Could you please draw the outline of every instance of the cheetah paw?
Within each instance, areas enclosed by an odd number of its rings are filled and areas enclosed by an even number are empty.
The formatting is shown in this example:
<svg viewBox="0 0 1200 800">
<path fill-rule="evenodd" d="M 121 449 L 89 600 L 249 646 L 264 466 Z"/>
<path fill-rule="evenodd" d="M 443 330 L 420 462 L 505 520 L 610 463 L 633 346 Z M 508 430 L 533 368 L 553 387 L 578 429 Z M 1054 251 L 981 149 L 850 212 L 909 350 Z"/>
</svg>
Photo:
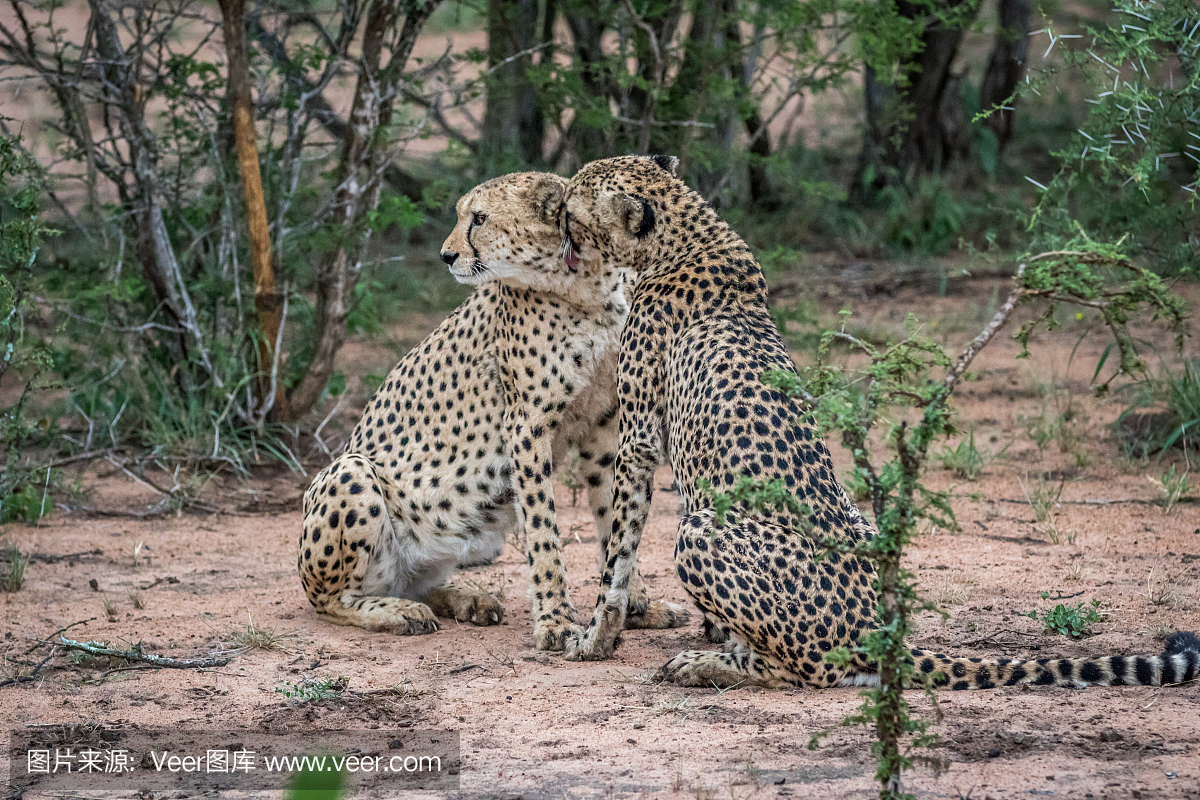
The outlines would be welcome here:
<svg viewBox="0 0 1200 800">
<path fill-rule="evenodd" d="M 612 604 L 602 604 L 596 608 L 592 622 L 582 634 L 568 642 L 566 648 L 567 660 L 582 661 L 606 660 L 612 657 L 624 622 L 619 606 Z"/>
<path fill-rule="evenodd" d="M 624 629 L 663 629 L 680 627 L 687 621 L 689 614 L 686 608 L 679 604 L 663 600 L 657 600 L 648 602 L 644 609 L 637 613 L 629 612 L 624 621 Z"/>
<path fill-rule="evenodd" d="M 469 592 L 452 590 L 439 597 L 431 596 L 430 600 L 436 613 L 440 616 L 450 617 L 460 622 L 467 622 L 479 626 L 498 625 L 504 618 L 504 608 L 496 598 L 485 592 Z"/>
<path fill-rule="evenodd" d="M 404 615 L 398 619 L 382 626 L 396 634 L 401 636 L 430 634 L 439 631 L 439 625 L 433 611 L 423 604 L 414 604 L 404 610 Z"/>
<path fill-rule="evenodd" d="M 534 630 L 534 639 L 536 649 L 544 651 L 562 651 L 568 648 L 571 642 L 578 642 L 583 634 L 583 630 L 568 619 L 556 618 L 535 623 Z"/>
<path fill-rule="evenodd" d="M 705 668 L 705 657 L 711 655 L 702 651 L 683 651 L 671 659 L 658 670 L 655 676 L 655 681 L 674 683 L 680 686 L 709 686 L 709 670 Z"/>
</svg>

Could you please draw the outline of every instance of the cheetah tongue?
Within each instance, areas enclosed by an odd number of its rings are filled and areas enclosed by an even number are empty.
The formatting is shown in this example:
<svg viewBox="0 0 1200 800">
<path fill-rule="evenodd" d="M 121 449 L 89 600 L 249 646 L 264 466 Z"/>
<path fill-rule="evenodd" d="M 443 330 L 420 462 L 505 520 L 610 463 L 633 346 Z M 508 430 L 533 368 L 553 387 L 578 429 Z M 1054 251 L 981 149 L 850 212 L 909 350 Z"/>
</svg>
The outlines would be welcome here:
<svg viewBox="0 0 1200 800">
<path fill-rule="evenodd" d="M 565 249 L 564 257 L 564 261 L 570 271 L 575 272 L 577 268 L 579 257 L 573 246 L 568 242 Z"/>
</svg>

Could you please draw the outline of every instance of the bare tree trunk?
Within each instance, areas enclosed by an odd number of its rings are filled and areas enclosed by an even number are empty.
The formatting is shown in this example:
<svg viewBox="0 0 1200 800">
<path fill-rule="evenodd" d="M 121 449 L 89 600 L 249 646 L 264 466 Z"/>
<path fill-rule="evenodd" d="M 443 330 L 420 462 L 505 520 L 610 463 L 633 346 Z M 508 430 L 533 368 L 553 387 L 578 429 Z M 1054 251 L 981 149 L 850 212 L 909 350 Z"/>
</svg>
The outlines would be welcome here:
<svg viewBox="0 0 1200 800">
<path fill-rule="evenodd" d="M 729 5 L 729 14 L 727 36 L 736 58 L 730 65 L 734 70 L 743 102 L 750 100 L 753 104 L 752 109 L 743 120 L 749 140 L 748 187 L 751 205 L 764 209 L 772 205 L 773 199 L 764 161 L 771 154 L 771 143 L 770 132 L 760 114 L 758 103 L 760 98 L 754 96 L 753 79 L 757 53 L 747 52 L 742 43 L 740 21 L 737 16 L 737 5 L 732 1 Z"/>
<path fill-rule="evenodd" d="M 980 88 L 980 106 L 983 111 L 999 106 L 1011 106 L 1014 101 L 1014 93 L 1025 71 L 1032 6 L 1031 0 L 1001 0 L 998 11 L 1000 30 L 996 33 L 995 41 Z M 987 124 L 996 135 L 999 149 L 1003 149 L 1013 136 L 1014 110 L 1002 108 L 987 118 Z"/>
<path fill-rule="evenodd" d="M 628 89 L 628 118 L 644 122 L 641 131 L 631 131 L 630 140 L 638 143 L 637 152 L 645 153 L 652 150 L 651 144 L 656 137 L 648 124 L 657 114 L 657 106 L 668 92 L 662 92 L 667 66 L 663 61 L 668 57 L 668 49 L 678 27 L 683 11 L 683 0 L 647 0 L 645 13 L 640 13 L 641 18 L 633 28 L 633 41 L 639 81 Z M 628 8 L 636 10 L 634 2 L 630 2 Z"/>
<path fill-rule="evenodd" d="M 403 30 L 391 46 L 388 66 L 380 69 L 386 36 L 393 31 L 399 19 L 402 0 L 373 0 L 367 15 L 357 83 L 337 173 L 337 191 L 329 225 L 340 237 L 340 241 L 325 252 L 318 267 L 316 337 L 314 355 L 302 379 L 288 396 L 289 419 L 298 419 L 317 402 L 333 370 L 334 357 L 344 342 L 352 292 L 361 271 L 361 258 L 369 241 L 369 231 L 363 229 L 366 217 L 378 204 L 381 177 L 388 157 L 387 129 L 403 68 L 422 27 L 440 0 L 406 0 Z"/>
<path fill-rule="evenodd" d="M 560 0 L 563 14 L 571 31 L 574 50 L 573 63 L 590 97 L 597 103 L 607 108 L 608 101 L 612 94 L 612 78 L 605 63 L 602 40 L 606 27 L 598 12 L 595 0 Z M 610 155 L 605 145 L 605 134 L 600 128 L 582 125 L 579 121 L 580 112 L 586 110 L 576 108 L 576 120 L 572 124 L 570 132 L 576 143 L 575 152 L 577 163 L 568 165 L 573 169 L 591 160 Z"/>
<path fill-rule="evenodd" d="M 674 121 L 699 119 L 709 74 L 720 65 L 714 42 L 718 11 L 717 4 L 706 0 L 697 0 L 691 7 L 691 20 L 683 56 L 675 79 L 671 84 L 660 104 L 659 113 L 662 119 Z M 687 172 L 689 167 L 685 144 L 689 137 L 687 128 L 669 127 L 657 136 L 664 151 L 679 156 L 681 172 Z"/>
<path fill-rule="evenodd" d="M 258 345 L 260 377 L 257 388 L 258 414 L 274 420 L 288 418 L 286 394 L 278 389 L 278 355 L 275 351 L 282 322 L 280 304 L 276 289 L 268 220 L 259 162 L 245 33 L 245 0 L 220 0 L 228 66 L 227 102 L 232 116 L 239 172 L 243 189 L 254 283 L 254 294 L 258 325 Z"/>
<path fill-rule="evenodd" d="M 139 61 L 128 56 L 123 48 L 118 31 L 104 0 L 89 0 L 91 11 L 90 25 L 95 32 L 97 51 L 104 64 L 104 77 L 109 104 L 117 110 L 121 129 L 128 148 L 134 181 L 133 193 L 129 198 L 137 232 L 136 252 L 146 278 L 159 302 L 183 332 L 169 346 L 181 367 L 194 355 L 193 363 L 207 376 L 219 381 L 212 368 L 203 340 L 197 317 L 164 222 L 159 194 L 158 157 L 157 140 L 145 122 L 145 99 L 138 84 Z M 189 370 L 180 368 L 178 375 L 187 383 Z"/>
<path fill-rule="evenodd" d="M 539 104 L 536 90 L 526 72 L 533 63 L 533 54 L 505 62 L 509 58 L 539 45 L 538 0 L 488 0 L 488 65 L 493 70 L 488 81 L 481 151 L 488 166 L 503 166 L 508 159 L 517 154 L 523 164 L 535 164 L 541 161 L 544 120 Z"/>
<path fill-rule="evenodd" d="M 917 174 L 939 171 L 967 151 L 958 92 L 961 76 L 954 74 L 951 69 L 969 15 L 973 15 L 977 5 L 976 0 L 949 0 L 942 10 L 945 15 L 960 14 L 965 17 L 953 25 L 935 17 L 926 22 L 921 38 L 921 49 L 901 67 L 909 77 L 909 84 L 899 89 L 880 81 L 874 70 L 868 68 L 863 76 L 867 118 L 864 139 L 852 193 L 861 198 L 864 193 L 893 181 L 905 182 Z M 901 1 L 897 7 L 900 14 L 910 19 L 919 19 L 927 15 L 927 6 Z"/>
</svg>

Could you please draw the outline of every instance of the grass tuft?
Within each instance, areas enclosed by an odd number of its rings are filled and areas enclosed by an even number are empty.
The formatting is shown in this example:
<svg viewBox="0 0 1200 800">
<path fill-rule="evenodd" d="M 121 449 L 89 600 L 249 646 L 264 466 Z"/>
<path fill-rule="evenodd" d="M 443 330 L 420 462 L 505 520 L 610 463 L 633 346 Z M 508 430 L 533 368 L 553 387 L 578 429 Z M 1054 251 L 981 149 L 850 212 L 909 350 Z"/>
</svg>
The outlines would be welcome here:
<svg viewBox="0 0 1200 800">
<path fill-rule="evenodd" d="M 1174 464 L 1170 469 L 1162 473 L 1159 479 L 1148 475 L 1148 480 L 1159 488 L 1161 496 L 1159 502 L 1165 516 L 1171 514 L 1177 504 L 1190 490 L 1188 470 L 1177 474 Z"/>
<path fill-rule="evenodd" d="M 2 563 L 0 567 L 0 590 L 9 593 L 17 592 L 22 588 L 29 559 L 21 553 L 18 547 L 12 543 L 3 547 Z"/>
<path fill-rule="evenodd" d="M 252 621 L 243 627 L 233 628 L 223 635 L 220 645 L 226 648 L 225 652 L 241 653 L 251 650 L 278 651 L 286 652 L 290 650 L 289 643 L 297 637 L 297 632 L 278 633 L 273 629 L 259 628 Z"/>
<path fill-rule="evenodd" d="M 1170 575 L 1156 576 L 1157 564 L 1152 566 L 1148 575 L 1145 595 L 1152 605 L 1172 609 L 1178 607 L 1181 597 L 1178 585 Z"/>
<path fill-rule="evenodd" d="M 991 459 L 990 454 L 986 454 L 978 449 L 975 443 L 974 430 L 973 425 L 967 436 L 963 438 L 955 448 L 944 447 L 938 456 L 943 468 L 951 472 L 955 477 L 975 482 L 982 474 L 984 468 Z"/>
<path fill-rule="evenodd" d="M 946 580 L 937 592 L 937 603 L 939 607 L 947 607 L 960 606 L 969 600 L 975 588 L 976 584 L 974 580 L 956 581 Z"/>
</svg>

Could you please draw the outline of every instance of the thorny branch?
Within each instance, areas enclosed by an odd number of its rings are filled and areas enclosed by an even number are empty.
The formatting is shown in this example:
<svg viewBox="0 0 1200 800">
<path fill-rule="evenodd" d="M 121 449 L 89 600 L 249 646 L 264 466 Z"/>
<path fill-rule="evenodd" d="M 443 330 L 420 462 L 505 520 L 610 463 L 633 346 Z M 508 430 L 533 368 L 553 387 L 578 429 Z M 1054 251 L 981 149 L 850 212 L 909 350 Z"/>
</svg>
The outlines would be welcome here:
<svg viewBox="0 0 1200 800">
<path fill-rule="evenodd" d="M 180 669 L 209 668 L 224 666 L 231 662 L 232 657 L 222 656 L 192 659 L 178 659 L 160 656 L 144 652 L 139 644 L 128 650 L 119 650 L 91 642 L 85 643 L 59 637 L 58 641 L 51 643 L 67 649 L 86 653 L 93 656 L 107 657 L 148 664 L 154 667 Z"/>
</svg>

